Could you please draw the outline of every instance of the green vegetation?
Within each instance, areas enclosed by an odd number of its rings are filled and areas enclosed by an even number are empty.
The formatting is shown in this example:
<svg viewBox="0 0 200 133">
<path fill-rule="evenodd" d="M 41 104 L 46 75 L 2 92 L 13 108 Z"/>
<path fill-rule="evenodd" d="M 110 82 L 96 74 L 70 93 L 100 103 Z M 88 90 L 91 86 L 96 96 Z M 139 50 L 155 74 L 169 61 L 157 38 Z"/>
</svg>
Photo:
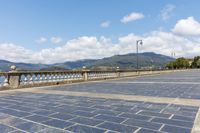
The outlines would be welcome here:
<svg viewBox="0 0 200 133">
<path fill-rule="evenodd" d="M 175 69 L 188 68 L 190 67 L 189 60 L 182 57 L 181 58 L 177 58 L 175 61 L 171 61 L 168 65 L 167 63 L 167 68 L 171 69 Z"/>
<path fill-rule="evenodd" d="M 170 69 L 177 69 L 192 68 L 200 68 L 200 56 L 196 56 L 196 57 L 193 58 L 195 59 L 187 59 L 183 57 L 179 58 L 178 58 L 174 61 L 169 62 L 166 67 Z"/>
<path fill-rule="evenodd" d="M 191 65 L 191 68 L 200 68 L 200 56 L 196 56 L 195 58 L 194 56 L 194 59 Z"/>
</svg>

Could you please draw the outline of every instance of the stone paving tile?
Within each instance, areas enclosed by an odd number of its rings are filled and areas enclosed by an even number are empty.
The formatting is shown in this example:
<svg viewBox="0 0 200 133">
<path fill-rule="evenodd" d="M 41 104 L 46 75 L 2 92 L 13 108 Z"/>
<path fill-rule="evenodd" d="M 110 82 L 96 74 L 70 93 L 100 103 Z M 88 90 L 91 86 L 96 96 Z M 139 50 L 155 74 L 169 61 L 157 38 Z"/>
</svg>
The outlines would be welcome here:
<svg viewBox="0 0 200 133">
<path fill-rule="evenodd" d="M 91 108 L 104 109 L 114 109 L 109 105 L 96 105 Z"/>
<path fill-rule="evenodd" d="M 50 115 L 49 117 L 55 118 L 63 120 L 67 120 L 77 117 L 77 116 L 69 114 L 55 113 L 57 114 Z"/>
<path fill-rule="evenodd" d="M 5 125 L 1 124 L 0 125 L 0 132 L 3 133 L 7 133 L 15 130 L 15 129 Z"/>
<path fill-rule="evenodd" d="M 93 113 L 106 115 L 110 115 L 115 116 L 121 114 L 121 112 L 119 111 L 115 111 L 103 109 L 97 109 L 99 110 L 95 110 Z"/>
<path fill-rule="evenodd" d="M 108 121 L 118 123 L 124 122 L 123 121 L 127 118 L 117 117 L 106 115 L 99 115 L 93 118 L 95 118 L 96 119 Z"/>
<path fill-rule="evenodd" d="M 38 115 L 32 115 L 24 118 L 25 119 L 27 119 L 35 122 L 39 122 L 39 123 L 52 119 L 50 118 Z"/>
<path fill-rule="evenodd" d="M 91 127 L 83 125 L 75 125 L 73 126 L 69 127 L 71 128 L 67 128 L 67 130 L 77 133 L 103 133 L 107 130 L 97 128 L 95 127 Z"/>
<path fill-rule="evenodd" d="M 25 107 L 17 105 L 12 105 L 14 106 L 10 106 L 6 108 L 13 109 L 21 111 L 31 112 L 35 110 L 36 110 L 36 109 L 29 107 Z"/>
<path fill-rule="evenodd" d="M 82 117 L 78 117 L 76 118 L 75 118 L 71 120 L 69 120 L 75 123 L 83 124 L 93 126 L 95 126 L 105 121 L 95 119 L 91 119 Z"/>
<path fill-rule="evenodd" d="M 149 129 L 157 130 L 161 128 L 162 124 L 158 123 L 148 122 L 140 120 L 133 119 L 129 119 L 124 122 L 122 123 L 124 124 L 132 126 L 141 127 Z"/>
<path fill-rule="evenodd" d="M 139 110 L 141 110 L 153 112 L 157 112 L 157 113 L 161 112 L 162 109 L 158 108 L 154 108 L 144 107 L 135 107 Z"/>
<path fill-rule="evenodd" d="M 83 97 L 69 96 L 49 94 L 43 94 L 25 93 L 21 92 L 12 95 L 12 98 L 15 98 L 21 104 L 19 108 L 23 107 L 28 108 L 28 104 L 29 102 L 31 109 L 34 104 L 37 109 L 32 111 L 28 110 L 25 111 L 15 110 L 19 107 L 12 105 L 15 109 L 5 107 L 1 107 L 0 112 L 0 124 L 3 124 L 9 127 L 10 126 L 16 127 L 29 123 L 27 127 L 33 126 L 32 132 L 37 129 L 42 133 L 42 131 L 47 132 L 55 132 L 58 128 L 63 129 L 67 129 L 66 133 L 72 131 L 83 132 L 90 132 L 95 131 L 102 132 L 106 131 L 115 132 L 124 132 L 130 128 L 134 128 L 136 132 L 143 133 L 149 131 L 149 133 L 161 133 L 165 131 L 158 131 L 160 125 L 165 124 L 165 126 L 176 126 L 182 129 L 185 128 L 189 130 L 192 128 L 196 113 L 198 111 L 198 107 L 188 106 L 169 104 L 158 103 L 131 101 L 118 100 L 97 98 Z M 80 104 L 85 102 L 89 104 L 84 106 L 80 106 Z M 19 129 L 29 130 L 23 126 Z M 45 100 L 47 101 L 41 103 L 37 101 L 43 101 Z M 161 129 L 164 130 L 168 130 L 167 127 Z M 2 98 L 6 99 L 9 97 L 5 96 Z M 42 128 L 35 128 L 38 126 L 42 126 Z M 60 130 L 57 132 L 62 132 L 65 130 Z M 38 124 L 42 121 L 42 125 Z M 69 101 L 66 104 L 65 101 Z M 174 128 L 173 130 L 179 130 Z M 52 102 L 52 104 L 47 104 Z"/>
<path fill-rule="evenodd" d="M 63 113 L 70 113 L 76 111 L 76 108 L 74 107 L 69 107 L 71 106 L 67 107 L 62 107 L 54 109 L 53 111 Z"/>
<path fill-rule="evenodd" d="M 32 114 L 27 112 L 21 111 L 19 111 L 11 109 L 2 109 L 4 110 L 0 110 L 0 112 L 1 112 L 11 115 L 19 117 L 24 117 Z"/>
<path fill-rule="evenodd" d="M 78 111 L 80 110 L 76 111 L 75 111 L 70 114 L 72 114 L 80 116 L 89 117 L 93 117 L 97 115 L 96 113 L 92 113 L 83 111 Z"/>
<path fill-rule="evenodd" d="M 152 122 L 160 123 L 167 124 L 177 126 L 187 127 L 188 128 L 192 128 L 193 124 L 193 122 L 183 121 L 168 119 L 159 118 L 155 118 L 150 121 Z"/>
<path fill-rule="evenodd" d="M 185 116 L 173 115 L 173 117 L 171 119 L 177 120 L 188 121 L 192 122 L 196 119 L 191 117 Z"/>
<path fill-rule="evenodd" d="M 43 130 L 42 130 L 36 133 L 72 133 L 70 132 L 65 130 L 61 130 L 53 128 L 47 128 Z"/>
<path fill-rule="evenodd" d="M 149 96 L 164 97 L 181 98 L 196 99 L 200 99 L 200 84 L 192 84 L 195 83 L 199 83 L 200 80 L 199 75 L 200 71 L 196 71 L 192 70 L 192 71 L 177 73 L 176 72 L 174 76 L 172 73 L 168 74 L 158 75 L 146 77 L 133 78 L 125 79 L 119 79 L 114 81 L 96 82 L 85 84 L 81 84 L 62 86 L 56 87 L 56 90 L 66 91 L 87 92 L 103 93 L 120 94 L 136 95 Z M 46 89 L 55 90 L 54 86 L 49 88 L 44 88 Z M 188 78 L 188 73 L 193 74 L 189 76 Z M 186 82 L 189 84 L 182 84 L 180 83 L 185 83 Z M 172 83 L 168 83 L 166 82 L 174 82 Z M 148 82 L 152 82 L 153 83 L 148 83 Z M 144 83 L 139 83 L 142 82 Z"/>
<path fill-rule="evenodd" d="M 40 115 L 45 115 L 46 116 L 56 113 L 56 112 L 49 110 L 39 109 L 37 110 L 32 112 L 32 113 Z"/>
<path fill-rule="evenodd" d="M 137 113 L 141 115 L 152 116 L 166 118 L 168 118 L 172 115 L 170 114 L 158 113 L 147 111 L 140 111 L 142 112 Z"/>
<path fill-rule="evenodd" d="M 141 129 L 136 133 L 164 133 L 159 131 L 154 130 L 144 129 L 143 128 Z M 178 131 L 177 133 L 179 133 Z"/>
<path fill-rule="evenodd" d="M 48 127 L 45 127 L 45 126 L 30 122 L 26 122 L 28 123 L 24 123 L 16 126 L 16 128 L 23 130 L 28 132 L 33 133 L 40 131 Z"/>
<path fill-rule="evenodd" d="M 139 128 L 130 126 L 114 123 L 109 122 L 105 122 L 99 125 L 98 126 L 98 127 L 103 128 L 114 131 L 117 131 L 123 133 L 128 133 L 136 131 L 136 130 Z"/>
<path fill-rule="evenodd" d="M 27 123 L 28 121 L 20 119 L 21 118 L 12 117 L 14 116 L 10 116 L 3 119 L 0 119 L 0 123 L 5 124 L 3 125 L 13 126 L 14 127 L 24 123 Z"/>
<path fill-rule="evenodd" d="M 60 120 L 54 119 L 53 119 L 43 122 L 43 124 L 55 127 L 63 129 L 70 126 L 74 124 L 75 123 L 69 122 L 68 122 Z"/>
<path fill-rule="evenodd" d="M 161 132 L 162 131 L 170 133 L 190 133 L 191 131 L 191 129 L 180 127 L 174 126 L 166 125 L 162 128 Z"/>
<path fill-rule="evenodd" d="M 105 132 L 108 133 L 118 133 L 120 132 L 110 131 Z"/>
<path fill-rule="evenodd" d="M 9 132 L 10 133 L 27 133 L 27 132 L 20 130 L 16 130 Z"/>
<path fill-rule="evenodd" d="M 141 120 L 147 121 L 151 119 L 152 117 L 141 115 L 129 113 L 124 113 L 120 115 L 119 116 L 119 117 L 123 117 L 136 119 Z"/>
</svg>

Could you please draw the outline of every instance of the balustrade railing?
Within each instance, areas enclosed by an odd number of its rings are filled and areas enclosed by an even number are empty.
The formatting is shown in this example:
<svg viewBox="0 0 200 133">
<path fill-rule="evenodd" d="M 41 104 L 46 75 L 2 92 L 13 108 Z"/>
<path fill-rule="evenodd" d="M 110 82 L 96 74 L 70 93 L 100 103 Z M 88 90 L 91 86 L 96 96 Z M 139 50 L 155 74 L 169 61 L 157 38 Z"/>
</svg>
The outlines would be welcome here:
<svg viewBox="0 0 200 133">
<path fill-rule="evenodd" d="M 60 82 L 75 81 L 80 81 L 84 80 L 83 73 L 84 72 L 78 71 L 64 71 L 52 72 L 48 71 L 50 72 L 45 71 L 47 72 L 21 72 L 19 73 L 20 79 L 19 85 L 22 86 L 30 85 L 43 84 L 48 84 L 52 83 L 55 84 L 59 84 Z"/>
<path fill-rule="evenodd" d="M 24 87 L 40 86 L 45 85 L 54 85 L 64 83 L 81 82 L 91 80 L 97 80 L 115 78 L 132 76 L 150 74 L 156 73 L 160 73 L 160 71 L 144 70 L 137 70 L 139 71 L 133 70 L 129 70 L 101 71 L 88 70 L 84 69 L 85 70 L 75 71 L 71 71 L 73 70 L 67 71 L 24 71 L 15 71 L 15 70 L 5 73 L 0 73 L 0 89 L 3 87 L 15 88 Z"/>
<path fill-rule="evenodd" d="M 117 72 L 115 71 L 89 71 L 88 74 L 88 79 L 90 80 L 103 79 L 116 78 L 117 76 Z"/>
</svg>

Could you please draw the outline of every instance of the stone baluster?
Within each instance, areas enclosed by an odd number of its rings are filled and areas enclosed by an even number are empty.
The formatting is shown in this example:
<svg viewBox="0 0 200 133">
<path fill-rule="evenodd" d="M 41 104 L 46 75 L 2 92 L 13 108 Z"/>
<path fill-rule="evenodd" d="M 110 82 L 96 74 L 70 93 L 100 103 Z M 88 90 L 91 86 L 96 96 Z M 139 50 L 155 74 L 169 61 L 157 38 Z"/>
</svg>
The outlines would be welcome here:
<svg viewBox="0 0 200 133">
<path fill-rule="evenodd" d="M 6 76 L 3 84 L 4 87 L 7 87 L 9 85 L 8 80 L 8 78 Z"/>
<path fill-rule="evenodd" d="M 88 79 L 88 70 L 86 70 L 86 66 L 84 66 L 82 67 L 83 73 L 83 77 L 84 81 L 87 81 Z"/>
</svg>

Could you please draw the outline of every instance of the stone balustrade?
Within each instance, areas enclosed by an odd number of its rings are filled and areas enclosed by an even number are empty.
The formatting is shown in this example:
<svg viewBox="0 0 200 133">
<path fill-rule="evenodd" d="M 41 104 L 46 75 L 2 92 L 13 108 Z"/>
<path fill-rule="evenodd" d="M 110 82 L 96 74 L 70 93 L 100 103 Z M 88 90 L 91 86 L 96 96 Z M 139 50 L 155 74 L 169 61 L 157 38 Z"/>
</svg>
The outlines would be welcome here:
<svg viewBox="0 0 200 133">
<path fill-rule="evenodd" d="M 75 71 L 71 70 L 67 71 L 18 71 L 14 70 L 6 73 L 0 73 L 0 89 L 3 88 L 14 88 L 29 87 L 40 86 L 55 85 L 67 83 L 77 82 L 81 82 L 93 80 L 101 80 L 115 78 L 126 77 L 142 75 L 150 74 L 154 74 L 164 72 L 169 72 L 172 70 L 153 70 L 155 71 L 149 70 L 118 70 L 120 69 L 113 71 L 98 71 L 90 70 L 82 69 L 84 70 Z"/>
<path fill-rule="evenodd" d="M 0 88 L 5 87 L 7 87 L 9 85 L 8 82 L 8 74 L 6 73 L 0 73 Z"/>
</svg>

